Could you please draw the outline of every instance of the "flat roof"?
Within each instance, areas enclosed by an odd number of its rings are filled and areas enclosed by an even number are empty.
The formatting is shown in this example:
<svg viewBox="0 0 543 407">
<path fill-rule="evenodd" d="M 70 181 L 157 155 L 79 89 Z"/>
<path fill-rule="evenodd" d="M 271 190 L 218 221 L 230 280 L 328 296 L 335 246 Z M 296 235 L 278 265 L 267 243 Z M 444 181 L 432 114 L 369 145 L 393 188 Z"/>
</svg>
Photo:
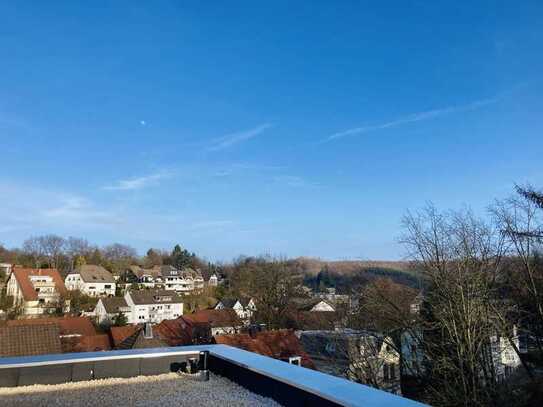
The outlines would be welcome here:
<svg viewBox="0 0 543 407">
<path fill-rule="evenodd" d="M 306 391 L 324 399 L 346 406 L 375 407 L 379 406 L 408 407 L 420 407 L 424 404 L 367 386 L 313 370 L 289 364 L 285 362 L 229 346 L 225 345 L 194 345 L 189 346 L 92 352 L 5 358 L 0 358 L 0 372 L 4 368 L 42 366 L 73 362 L 78 362 L 132 358 L 158 357 L 172 355 L 187 355 L 207 350 L 213 356 L 237 365 L 241 367 L 284 383 L 290 386 Z"/>
<path fill-rule="evenodd" d="M 212 375 L 209 381 L 199 381 L 189 376 L 180 375 L 176 373 L 168 373 L 154 376 L 141 376 L 130 378 L 112 378 L 88 381 L 72 382 L 53 385 L 36 385 L 6 388 L 0 388 L 0 399 L 3 407 L 25 407 L 30 405 L 79 406 L 92 406 L 96 405 L 107 406 L 201 406 L 205 405 L 228 406 L 258 406 L 275 407 L 280 405 L 273 400 L 256 394 L 223 377 Z"/>
</svg>

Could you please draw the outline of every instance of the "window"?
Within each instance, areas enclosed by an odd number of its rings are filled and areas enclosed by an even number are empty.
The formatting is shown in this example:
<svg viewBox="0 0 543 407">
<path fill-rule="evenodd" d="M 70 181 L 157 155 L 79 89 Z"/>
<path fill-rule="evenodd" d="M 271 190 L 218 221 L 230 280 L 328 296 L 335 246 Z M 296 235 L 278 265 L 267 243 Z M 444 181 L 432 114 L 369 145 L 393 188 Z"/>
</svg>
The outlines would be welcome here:
<svg viewBox="0 0 543 407">
<path fill-rule="evenodd" d="M 393 364 L 386 364 L 386 362 L 383 366 L 383 377 L 385 382 L 395 381 L 396 377 L 396 372 L 395 365 Z"/>
<path fill-rule="evenodd" d="M 111 285 L 107 284 L 103 287 L 105 287 L 105 289 L 110 289 L 111 287 Z"/>
</svg>

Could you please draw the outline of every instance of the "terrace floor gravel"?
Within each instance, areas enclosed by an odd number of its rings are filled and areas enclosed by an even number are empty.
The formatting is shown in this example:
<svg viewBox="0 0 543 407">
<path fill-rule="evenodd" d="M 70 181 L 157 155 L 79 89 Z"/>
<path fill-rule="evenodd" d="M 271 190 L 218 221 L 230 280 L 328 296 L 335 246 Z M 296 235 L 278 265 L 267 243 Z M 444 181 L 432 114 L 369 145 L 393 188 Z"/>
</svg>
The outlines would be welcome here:
<svg viewBox="0 0 543 407">
<path fill-rule="evenodd" d="M 170 373 L 154 376 L 141 376 L 133 378 L 114 378 L 80 382 L 73 382 L 55 385 L 36 385 L 11 388 L 0 388 L 0 406 L 5 407 L 52 406 L 73 406 L 98 407 L 113 406 L 119 407 L 130 406 L 211 406 L 215 407 L 224 406 L 264 406 L 275 407 L 280 405 L 274 400 L 257 395 L 223 377 L 212 375 L 209 381 L 205 382 L 198 381 L 190 377 L 181 376 L 175 373 Z"/>
</svg>

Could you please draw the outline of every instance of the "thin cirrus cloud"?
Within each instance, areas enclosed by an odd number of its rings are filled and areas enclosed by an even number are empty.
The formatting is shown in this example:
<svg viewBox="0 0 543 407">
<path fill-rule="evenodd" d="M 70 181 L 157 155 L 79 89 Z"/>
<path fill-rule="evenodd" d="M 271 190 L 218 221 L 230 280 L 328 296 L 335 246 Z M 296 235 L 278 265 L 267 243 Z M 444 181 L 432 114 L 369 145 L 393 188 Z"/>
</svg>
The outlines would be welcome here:
<svg viewBox="0 0 543 407">
<path fill-rule="evenodd" d="M 261 134 L 273 125 L 269 123 L 265 123 L 254 128 L 247 130 L 230 134 L 213 140 L 208 148 L 209 151 L 218 151 L 226 149 L 259 136 Z"/>
<path fill-rule="evenodd" d="M 397 127 L 407 124 L 417 122 L 428 120 L 455 113 L 471 111 L 476 110 L 497 102 L 500 98 L 498 97 L 478 100 L 464 105 L 454 106 L 420 112 L 416 113 L 394 120 L 375 125 L 358 127 L 335 133 L 323 140 L 323 142 L 329 142 L 349 136 L 359 135 L 380 130 Z"/>
<path fill-rule="evenodd" d="M 117 181 L 114 185 L 105 186 L 103 189 L 108 190 L 119 190 L 121 191 L 138 190 L 152 186 L 158 185 L 161 180 L 172 177 L 172 174 L 168 172 L 160 172 L 158 173 L 152 174 L 145 176 L 126 179 Z"/>
</svg>

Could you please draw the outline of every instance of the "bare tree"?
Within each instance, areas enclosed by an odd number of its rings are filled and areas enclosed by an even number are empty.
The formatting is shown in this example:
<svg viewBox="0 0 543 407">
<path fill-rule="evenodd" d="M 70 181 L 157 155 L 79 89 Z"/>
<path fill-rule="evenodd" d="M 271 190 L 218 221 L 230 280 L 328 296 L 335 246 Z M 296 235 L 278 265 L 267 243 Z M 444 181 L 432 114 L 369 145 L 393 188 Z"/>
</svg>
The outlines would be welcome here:
<svg viewBox="0 0 543 407">
<path fill-rule="evenodd" d="M 431 380 L 428 387 L 429 402 L 441 405 L 487 405 L 495 399 L 497 391 L 497 383 L 490 353 L 489 341 L 491 336 L 497 334 L 493 306 L 498 295 L 495 290 L 504 248 L 503 238 L 492 226 L 477 218 L 469 211 L 440 213 L 431 205 L 417 214 L 409 213 L 403 218 L 404 234 L 400 241 L 408 248 L 410 255 L 422 271 L 428 287 L 425 294 L 424 319 L 423 331 L 425 352 L 431 361 L 430 368 Z"/>
<path fill-rule="evenodd" d="M 530 328 L 540 351 L 543 351 L 543 261 L 541 257 L 543 246 L 543 195 L 529 187 L 525 188 L 517 187 L 517 195 L 495 203 L 491 209 L 501 231 L 508 241 L 510 250 L 512 274 L 509 287 L 513 292 L 520 306 L 526 326 Z"/>
</svg>

